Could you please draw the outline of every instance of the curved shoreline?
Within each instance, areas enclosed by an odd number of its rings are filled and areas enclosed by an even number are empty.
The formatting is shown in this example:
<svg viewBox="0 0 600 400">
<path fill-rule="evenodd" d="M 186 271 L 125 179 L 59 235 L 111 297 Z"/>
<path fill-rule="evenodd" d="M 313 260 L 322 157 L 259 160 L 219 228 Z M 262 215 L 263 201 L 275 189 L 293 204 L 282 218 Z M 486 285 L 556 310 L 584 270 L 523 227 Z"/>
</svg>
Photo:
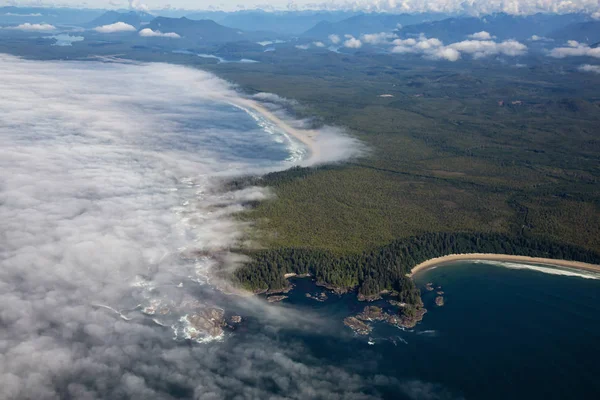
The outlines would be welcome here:
<svg viewBox="0 0 600 400">
<path fill-rule="evenodd" d="M 310 158 L 317 158 L 319 154 L 317 146 L 315 144 L 315 139 L 318 133 L 313 130 L 298 129 L 293 127 L 258 102 L 247 98 L 228 98 L 225 100 L 238 107 L 252 109 L 260 114 L 279 128 L 299 141 L 307 147 L 310 153 Z"/>
<path fill-rule="evenodd" d="M 415 274 L 440 265 L 452 263 L 458 261 L 489 261 L 512 262 L 518 262 L 532 264 L 541 264 L 553 266 L 563 267 L 580 270 L 600 273 L 600 265 L 586 263 L 575 261 L 553 259 L 524 256 L 483 253 L 471 253 L 467 254 L 455 254 L 431 259 L 419 264 L 412 268 L 408 276 L 413 278 Z"/>
</svg>

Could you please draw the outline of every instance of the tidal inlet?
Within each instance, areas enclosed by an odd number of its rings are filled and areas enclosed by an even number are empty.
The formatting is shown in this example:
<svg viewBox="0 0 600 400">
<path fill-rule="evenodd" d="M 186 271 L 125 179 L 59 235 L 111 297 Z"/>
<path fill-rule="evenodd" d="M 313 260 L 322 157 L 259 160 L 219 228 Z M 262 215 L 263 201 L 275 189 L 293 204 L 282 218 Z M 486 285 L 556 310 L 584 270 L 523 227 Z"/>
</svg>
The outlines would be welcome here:
<svg viewBox="0 0 600 400">
<path fill-rule="evenodd" d="M 340 366 L 315 361 L 297 340 L 279 340 L 280 332 L 288 330 L 334 335 L 327 319 L 286 306 L 270 307 L 266 301 L 229 288 L 226 274 L 214 274 L 216 268 L 233 270 L 244 258 L 229 251 L 244 241 L 245 224 L 234 217 L 249 202 L 261 201 L 273 196 L 268 188 L 250 186 L 236 191 L 224 190 L 222 183 L 235 176 L 263 174 L 297 165 L 311 165 L 352 157 L 361 147 L 336 128 L 305 129 L 306 122 L 287 118 L 281 108 L 282 99 L 263 94 L 255 98 L 242 96 L 232 85 L 206 72 L 164 64 L 28 61 L 3 54 L 0 58 L 0 236 L 0 386 L 3 399 L 235 398 L 266 398 L 279 391 L 294 392 L 296 397 L 332 396 L 350 398 L 369 383 Z"/>
</svg>

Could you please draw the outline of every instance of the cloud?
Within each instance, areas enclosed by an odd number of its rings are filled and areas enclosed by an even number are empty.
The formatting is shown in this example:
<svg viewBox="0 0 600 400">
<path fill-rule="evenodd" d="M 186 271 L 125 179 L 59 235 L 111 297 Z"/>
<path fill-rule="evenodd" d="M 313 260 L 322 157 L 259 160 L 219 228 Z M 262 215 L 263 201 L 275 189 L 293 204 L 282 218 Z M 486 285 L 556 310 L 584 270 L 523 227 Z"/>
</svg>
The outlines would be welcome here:
<svg viewBox="0 0 600 400">
<path fill-rule="evenodd" d="M 305 44 L 301 45 L 296 45 L 295 48 L 302 50 L 307 50 L 311 47 L 310 46 L 309 44 Z"/>
<path fill-rule="evenodd" d="M 308 309 L 267 305 L 260 299 L 225 295 L 215 291 L 207 277 L 216 266 L 216 253 L 230 264 L 240 263 L 240 258 L 226 254 L 248 226 L 233 216 L 248 201 L 271 197 L 269 189 L 253 187 L 226 193 L 219 187 L 219 179 L 255 171 L 281 169 L 291 165 L 294 143 L 258 115 L 231 106 L 241 97 L 233 87 L 209 73 L 193 69 L 156 63 L 39 62 L 0 55 L 0 188 L 1 251 L 0 256 L 0 385 L 4 399 L 45 398 L 109 399 L 122 398 L 171 398 L 174 392 L 185 398 L 271 398 L 274 390 L 292 398 L 376 398 L 382 380 L 359 375 L 337 362 L 332 364 L 291 335 L 279 335 L 282 328 L 337 338 L 344 334 L 338 324 L 321 318 Z M 220 344 L 184 342 L 185 315 L 207 307 L 223 307 L 227 316 L 234 311 L 254 321 L 251 329 L 242 329 L 234 335 L 225 334 Z M 339 129 L 322 127 L 317 142 L 326 161 L 346 157 L 353 150 L 353 139 L 340 139 Z M 399 390 L 392 378 L 387 380 L 388 391 Z M 288 120 L 290 124 L 304 125 L 308 122 Z M 262 95 L 263 99 L 278 100 L 275 96 Z"/>
<path fill-rule="evenodd" d="M 2 15 L 6 16 L 23 17 L 40 17 L 43 15 L 40 13 L 30 13 L 26 14 L 14 13 L 9 12 Z"/>
<path fill-rule="evenodd" d="M 489 33 L 485 31 L 481 31 L 470 35 L 467 36 L 471 39 L 480 40 L 491 40 L 495 38 L 495 36 L 493 36 Z"/>
<path fill-rule="evenodd" d="M 514 40 L 509 40 L 501 42 L 497 42 L 490 40 L 468 40 L 445 45 L 438 38 L 428 38 L 422 35 L 417 39 L 412 38 L 404 39 L 397 39 L 392 42 L 393 46 L 390 51 L 397 54 L 420 54 L 427 58 L 452 61 L 456 61 L 460 59 L 462 54 L 469 54 L 476 59 L 496 55 L 515 56 L 524 55 L 527 51 L 527 46 Z"/>
<path fill-rule="evenodd" d="M 349 48 L 357 49 L 361 47 L 362 47 L 362 43 L 360 40 L 353 37 L 350 37 L 343 43 L 344 47 Z"/>
<path fill-rule="evenodd" d="M 313 42 L 313 45 L 319 48 L 321 48 L 325 47 L 325 44 L 324 43 L 320 41 L 315 41 L 317 42 Z"/>
<path fill-rule="evenodd" d="M 547 42 L 552 41 L 555 39 L 544 37 L 545 36 L 532 35 L 529 40 L 532 41 L 536 42 L 538 41 L 543 42 Z"/>
<path fill-rule="evenodd" d="M 142 0 L 129 0 L 129 8 L 133 10 L 145 12 L 149 12 L 149 7 L 145 4 L 140 1 Z"/>
<path fill-rule="evenodd" d="M 361 40 L 366 43 L 376 45 L 378 44 L 387 43 L 392 40 L 398 37 L 397 36 L 396 34 L 392 33 L 380 32 L 382 33 L 366 34 L 365 34 L 361 36 Z"/>
<path fill-rule="evenodd" d="M 139 31 L 139 35 L 143 37 L 159 37 L 172 38 L 176 38 L 177 39 L 182 37 L 176 33 L 172 32 L 167 33 L 163 33 L 157 30 L 158 31 L 153 31 L 153 30 L 149 28 L 145 28 Z"/>
<path fill-rule="evenodd" d="M 594 14 L 599 12 L 598 2 L 594 0 L 571 0 L 567 1 L 549 0 L 504 0 L 500 1 L 492 0 L 483 1 L 445 0 L 389 0 L 385 1 L 377 0 L 354 0 L 352 1 L 341 1 L 322 3 L 310 3 L 303 8 L 310 9 L 338 9 L 373 12 L 416 13 L 431 12 L 451 14 L 460 14 L 464 13 L 477 16 L 503 12 L 512 15 L 529 15 L 539 13 L 557 13 L 561 14 L 572 13 L 583 13 Z"/>
<path fill-rule="evenodd" d="M 56 27 L 50 24 L 38 24 L 24 23 L 16 26 L 6 27 L 5 29 L 21 30 L 28 31 L 51 31 L 56 29 Z"/>
<path fill-rule="evenodd" d="M 334 44 L 339 44 L 341 42 L 341 38 L 338 35 L 332 34 L 327 38 Z"/>
<path fill-rule="evenodd" d="M 586 44 L 577 42 L 573 40 L 569 40 L 566 47 L 560 47 L 552 49 L 548 56 L 556 58 L 561 58 L 577 56 L 581 57 L 585 56 L 590 57 L 600 58 L 600 47 L 593 48 Z"/>
<path fill-rule="evenodd" d="M 94 28 L 95 31 L 101 33 L 107 33 L 128 32 L 135 31 L 137 30 L 134 26 L 127 24 L 123 22 L 117 22 L 115 23 L 101 26 Z"/>
<path fill-rule="evenodd" d="M 422 37 L 415 45 L 415 47 L 420 50 L 426 51 L 430 49 L 437 48 L 443 46 L 443 42 L 436 38 L 426 38 Z"/>
<path fill-rule="evenodd" d="M 591 72 L 600 74 L 600 66 L 598 65 L 594 65 L 586 64 L 579 67 L 579 70 L 585 72 Z"/>
<path fill-rule="evenodd" d="M 455 49 L 446 47 L 447 48 L 439 48 L 434 50 L 429 54 L 430 58 L 437 59 L 442 59 L 454 62 L 461 58 L 461 53 Z"/>
<path fill-rule="evenodd" d="M 515 40 L 509 40 L 498 43 L 493 41 L 468 40 L 449 45 L 448 47 L 464 53 L 470 54 L 475 58 L 481 58 L 496 55 L 517 56 L 525 54 L 527 51 L 527 46 Z"/>
<path fill-rule="evenodd" d="M 600 20 L 600 11 L 597 11 L 591 14 L 591 16 L 592 18 L 596 20 Z"/>
</svg>

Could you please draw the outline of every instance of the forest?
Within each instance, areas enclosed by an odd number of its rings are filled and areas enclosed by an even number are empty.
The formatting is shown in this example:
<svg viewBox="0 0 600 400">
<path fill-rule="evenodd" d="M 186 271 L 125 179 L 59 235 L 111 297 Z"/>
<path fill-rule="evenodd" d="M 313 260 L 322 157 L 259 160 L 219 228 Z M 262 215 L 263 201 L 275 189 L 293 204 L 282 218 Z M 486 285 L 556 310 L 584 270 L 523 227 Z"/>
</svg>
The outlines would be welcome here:
<svg viewBox="0 0 600 400">
<path fill-rule="evenodd" d="M 266 249 L 248 252 L 254 261 L 236 272 L 236 280 L 251 291 L 285 287 L 284 273 L 310 273 L 317 280 L 339 288 L 354 289 L 366 297 L 391 289 L 410 302 L 418 302 L 418 292 L 406 275 L 412 267 L 430 258 L 456 253 L 477 252 L 532 256 L 599 263 L 600 245 L 600 97 L 594 87 L 600 83 L 600 76 L 576 74 L 568 62 L 552 66 L 536 55 L 518 61 L 529 67 L 510 67 L 497 60 L 480 60 L 453 64 L 400 59 L 384 55 L 355 54 L 353 58 L 335 55 L 312 55 L 301 62 L 280 56 L 276 64 L 256 64 L 249 66 L 222 65 L 209 67 L 215 73 L 238 84 L 245 93 L 268 92 L 299 101 L 292 112 L 317 124 L 340 126 L 368 147 L 362 157 L 331 165 L 291 169 L 258 177 L 243 177 L 227 183 L 230 190 L 248 185 L 270 186 L 276 195 L 239 216 L 255 225 L 254 238 Z M 394 97 L 379 98 L 383 92 Z"/>
<path fill-rule="evenodd" d="M 600 264 L 600 254 L 577 246 L 562 244 L 539 238 L 513 237 L 496 233 L 430 233 L 424 235 L 396 240 L 385 246 L 358 254 L 337 254 L 332 251 L 295 248 L 283 248 L 254 251 L 245 251 L 254 260 L 235 272 L 235 280 L 242 286 L 251 291 L 277 290 L 287 287 L 288 283 L 284 277 L 285 273 L 309 274 L 319 283 L 344 291 L 356 289 L 359 295 L 371 297 L 386 291 L 398 294 L 398 301 L 410 304 L 420 303 L 419 294 L 412 281 L 407 275 L 413 267 L 429 259 L 452 254 L 471 253 L 489 253 L 561 259 Z"/>
</svg>

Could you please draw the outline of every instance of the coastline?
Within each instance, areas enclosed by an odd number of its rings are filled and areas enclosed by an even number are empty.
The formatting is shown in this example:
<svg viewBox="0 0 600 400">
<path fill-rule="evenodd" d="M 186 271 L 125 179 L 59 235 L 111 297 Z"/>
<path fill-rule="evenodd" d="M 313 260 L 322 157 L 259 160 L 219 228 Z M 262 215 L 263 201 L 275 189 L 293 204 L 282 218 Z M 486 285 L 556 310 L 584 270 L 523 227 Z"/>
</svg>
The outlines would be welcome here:
<svg viewBox="0 0 600 400">
<path fill-rule="evenodd" d="M 248 108 L 256 111 L 279 128 L 299 141 L 307 147 L 310 153 L 310 158 L 318 158 L 318 149 L 315 143 L 315 139 L 318 134 L 315 130 L 307 130 L 295 128 L 290 125 L 285 121 L 281 119 L 272 112 L 258 102 L 256 101 L 244 98 L 226 98 L 226 100 L 233 105 L 243 108 Z"/>
<path fill-rule="evenodd" d="M 509 255 L 485 253 L 470 253 L 468 254 L 455 254 L 431 259 L 419 264 L 411 269 L 411 272 L 406 275 L 412 278 L 418 273 L 434 267 L 459 261 L 489 261 L 512 262 L 516 262 L 534 264 L 539 264 L 562 267 L 586 271 L 596 272 L 600 273 L 600 265 L 585 263 L 583 262 L 564 260 L 513 255 Z"/>
</svg>

